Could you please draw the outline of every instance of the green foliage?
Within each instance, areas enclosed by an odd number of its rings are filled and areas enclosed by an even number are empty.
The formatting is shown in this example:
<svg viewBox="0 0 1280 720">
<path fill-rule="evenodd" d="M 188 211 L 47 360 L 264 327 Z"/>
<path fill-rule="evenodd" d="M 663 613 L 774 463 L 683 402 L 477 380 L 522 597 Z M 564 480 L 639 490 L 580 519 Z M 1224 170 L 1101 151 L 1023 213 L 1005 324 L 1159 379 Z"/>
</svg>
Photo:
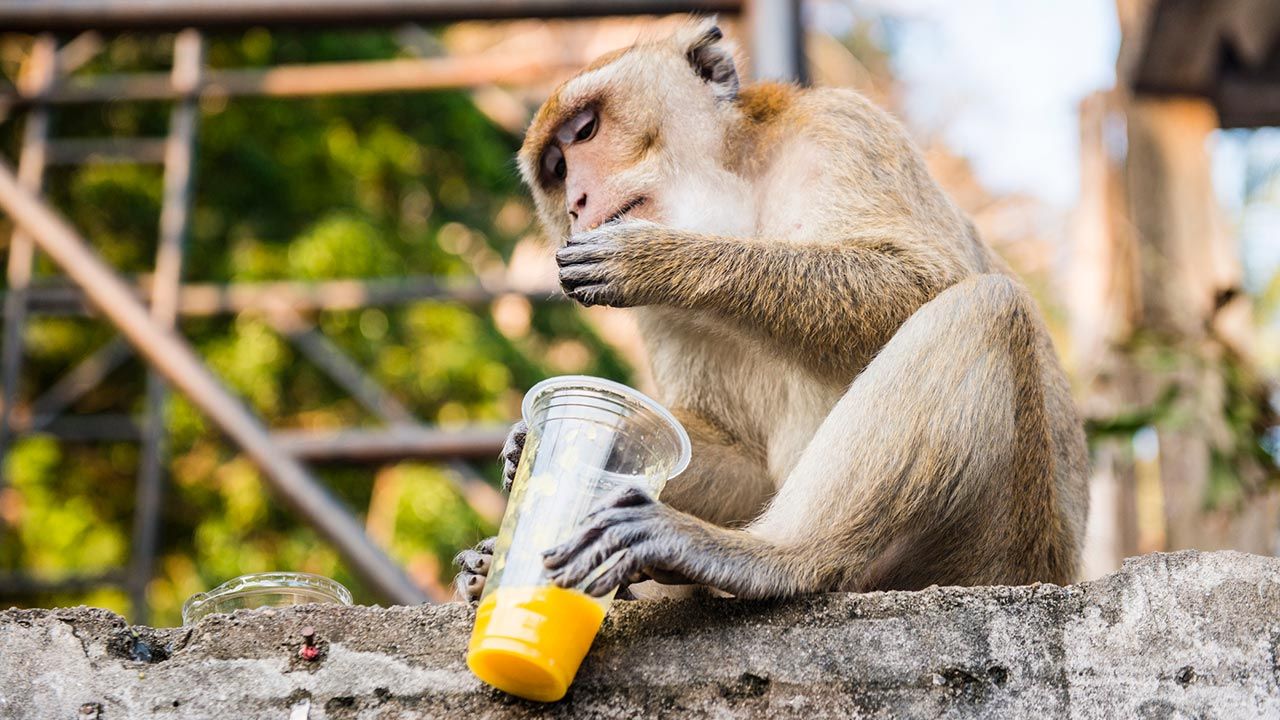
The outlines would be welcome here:
<svg viewBox="0 0 1280 720">
<path fill-rule="evenodd" d="M 1147 378 L 1167 378 L 1154 401 L 1146 405 L 1128 408 L 1109 418 L 1092 418 L 1085 425 L 1091 443 L 1113 438 L 1129 439 L 1142 428 L 1175 429 L 1194 428 L 1210 439 L 1209 483 L 1202 501 L 1205 509 L 1239 509 L 1247 500 L 1280 484 L 1280 467 L 1269 435 L 1280 422 L 1272 401 L 1273 385 L 1253 369 L 1250 362 L 1232 352 L 1226 344 L 1217 344 L 1211 357 L 1201 348 L 1182 346 L 1148 332 L 1136 334 L 1122 349 Z M 1188 386 L 1189 380 L 1215 376 L 1221 379 L 1221 394 L 1207 396 L 1214 402 L 1209 408 L 1200 405 L 1205 395 L 1202 388 Z"/>
<path fill-rule="evenodd" d="M 518 140 L 487 121 L 461 92 L 436 92 L 334 98 L 209 100 L 202 105 L 193 215 L 185 268 L 187 280 L 211 282 L 471 275 L 474 257 L 508 258 L 532 218 L 512 167 Z M 578 343 L 588 359 L 580 371 L 626 380 L 629 370 L 569 305 L 534 307 L 526 334 L 507 338 L 496 326 L 489 309 L 425 301 L 404 306 L 325 313 L 312 318 L 321 330 L 426 422 L 510 421 L 517 413 L 522 389 L 555 372 L 545 357 L 555 343 Z M 280 569 L 304 570 L 333 576 L 353 588 L 358 601 L 374 601 L 331 549 L 273 498 L 256 470 L 182 397 L 168 402 L 169 470 L 157 575 L 148 590 L 156 624 L 177 623 L 183 599 L 240 573 Z M 73 443 L 36 435 L 20 439 L 4 461 L 12 486 L 0 493 L 0 569 L 22 569 L 47 577 L 127 566 L 139 447 L 131 443 Z M 260 316 L 184 319 L 181 329 L 219 377 L 271 426 L 315 428 L 374 424 L 361 409 Z M 458 549 L 495 530 L 469 508 L 443 467 L 407 462 L 382 468 L 338 467 L 321 470 L 328 488 L 361 514 L 370 506 L 370 529 L 416 577 L 450 576 L 449 559 Z M 46 180 L 48 195 L 103 256 L 125 274 L 149 272 L 154 262 L 163 173 L 155 166 L 92 164 L 51 170 Z M 397 48 L 386 33 L 272 33 L 261 29 L 212 39 L 206 56 L 215 68 L 394 57 Z M 114 334 L 100 320 L 36 316 L 26 328 L 27 362 L 21 396 L 28 400 Z M 114 103 L 55 111 L 54 136 L 161 136 L 168 130 L 168 108 L 161 103 Z M 169 37 L 115 36 L 85 72 L 158 71 L 169 67 Z M 132 360 L 71 410 L 77 413 L 137 414 L 142 408 L 145 367 Z M 31 605 L 92 603 L 127 612 L 124 594 L 112 590 L 3 599 Z M 21 133 L 21 121 L 0 123 L 0 144 L 12 158 Z M 497 464 L 483 461 L 474 469 L 496 484 Z M 514 202 L 516 222 L 494 222 Z M 42 277 L 56 273 L 44 259 L 36 270 Z"/>
</svg>

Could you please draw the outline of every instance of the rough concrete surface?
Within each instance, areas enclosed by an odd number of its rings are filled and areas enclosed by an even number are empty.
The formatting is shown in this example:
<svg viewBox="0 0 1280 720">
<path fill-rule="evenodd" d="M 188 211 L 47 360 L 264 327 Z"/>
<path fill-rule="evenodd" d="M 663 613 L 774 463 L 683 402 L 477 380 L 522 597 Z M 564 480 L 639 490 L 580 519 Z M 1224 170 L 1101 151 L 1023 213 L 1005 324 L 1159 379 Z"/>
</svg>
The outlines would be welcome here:
<svg viewBox="0 0 1280 720">
<path fill-rule="evenodd" d="M 99 608 L 0 611 L 0 718 L 257 718 L 287 720 L 333 718 L 718 717 L 1280 718 L 1280 559 L 1229 552 L 1191 552 L 1136 557 L 1114 576 L 1073 586 L 934 588 L 918 592 L 824 595 L 771 603 L 718 599 L 617 603 L 566 700 L 548 705 L 521 701 L 484 686 L 468 672 L 463 659 L 474 610 L 463 604 L 391 608 L 306 605 L 211 616 L 192 628 L 160 629 L 128 625 L 121 617 Z M 313 625 L 322 655 L 311 663 L 300 658 L 301 628 Z"/>
</svg>

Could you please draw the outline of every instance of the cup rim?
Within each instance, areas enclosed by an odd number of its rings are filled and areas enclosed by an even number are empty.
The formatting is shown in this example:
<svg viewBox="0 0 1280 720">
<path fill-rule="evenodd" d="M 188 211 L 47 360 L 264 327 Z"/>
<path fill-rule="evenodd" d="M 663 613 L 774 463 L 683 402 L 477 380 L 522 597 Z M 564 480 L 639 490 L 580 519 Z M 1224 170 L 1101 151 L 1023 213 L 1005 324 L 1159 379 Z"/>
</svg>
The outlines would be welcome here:
<svg viewBox="0 0 1280 720">
<path fill-rule="evenodd" d="M 534 385 L 524 396 L 521 408 L 522 416 L 527 423 L 531 416 L 534 402 L 543 395 L 552 390 L 568 388 L 582 388 L 620 396 L 626 400 L 636 403 L 651 411 L 664 421 L 676 434 L 681 453 L 667 479 L 675 478 L 689 466 L 692 451 L 691 444 L 687 431 L 668 409 L 647 395 L 627 385 L 603 378 L 584 375 L 563 375 L 545 379 Z"/>
</svg>

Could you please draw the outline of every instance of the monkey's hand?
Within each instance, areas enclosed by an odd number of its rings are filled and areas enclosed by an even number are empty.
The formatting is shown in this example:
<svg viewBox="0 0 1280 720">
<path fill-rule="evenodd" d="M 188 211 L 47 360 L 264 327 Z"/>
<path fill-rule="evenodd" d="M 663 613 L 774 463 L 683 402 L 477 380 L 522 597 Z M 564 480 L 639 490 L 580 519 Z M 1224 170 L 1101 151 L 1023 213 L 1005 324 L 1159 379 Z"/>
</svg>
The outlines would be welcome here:
<svg viewBox="0 0 1280 720">
<path fill-rule="evenodd" d="M 654 279 L 661 274 L 651 261 L 657 250 L 652 244 L 660 234 L 661 226 L 648 221 L 628 220 L 608 224 L 574 235 L 556 254 L 560 282 L 566 295 L 586 306 L 631 307 L 653 303 L 655 297 Z"/>
<path fill-rule="evenodd" d="M 523 419 L 515 423 L 510 430 L 500 454 L 500 458 L 503 463 L 502 481 L 501 485 L 503 492 L 510 492 L 514 480 L 516 471 L 520 460 L 528 430 L 527 425 Z"/>
<path fill-rule="evenodd" d="M 586 593 L 599 597 L 622 585 L 652 579 L 667 583 L 687 583 L 688 565 L 698 560 L 692 557 L 693 541 L 698 529 L 696 520 L 659 502 L 638 488 L 628 487 L 612 494 L 587 516 L 577 535 L 566 542 L 544 553 L 544 565 L 549 570 L 548 577 L 558 586 L 568 588 L 578 585 L 616 554 L 618 560 L 585 587 Z"/>
<path fill-rule="evenodd" d="M 454 559 L 454 564 L 458 566 L 459 571 L 454 581 L 456 592 L 460 599 L 470 602 L 478 601 L 484 589 L 487 575 L 492 565 L 492 558 L 497 537 L 490 537 L 477 544 L 474 548 L 463 550 Z"/>
</svg>

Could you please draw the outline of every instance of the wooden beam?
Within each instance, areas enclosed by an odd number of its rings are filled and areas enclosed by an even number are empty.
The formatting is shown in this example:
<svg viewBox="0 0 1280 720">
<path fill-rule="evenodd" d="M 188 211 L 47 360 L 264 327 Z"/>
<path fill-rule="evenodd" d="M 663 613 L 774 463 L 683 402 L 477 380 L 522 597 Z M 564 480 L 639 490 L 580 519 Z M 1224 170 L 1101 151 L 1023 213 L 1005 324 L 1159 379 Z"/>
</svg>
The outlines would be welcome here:
<svg viewBox="0 0 1280 720">
<path fill-rule="evenodd" d="M 168 73 L 138 73 L 106 74 L 66 78 L 39 93 L 15 89 L 0 98 L 7 107 L 18 107 L 34 103 L 73 104 L 118 101 L 174 101 L 191 95 L 229 97 L 255 96 L 270 97 L 292 97 L 420 91 L 478 87 L 497 84 L 522 85 L 549 79 L 581 65 L 586 59 L 558 56 L 532 57 L 493 54 L 473 56 L 281 65 L 263 69 L 210 70 L 196 83 L 189 87 L 177 87 Z"/>
<path fill-rule="evenodd" d="M 68 224 L 22 184 L 6 163 L 0 161 L 0 206 L 85 293 L 146 361 L 231 439 L 260 470 L 278 497 L 328 540 L 356 574 L 383 598 L 405 605 L 427 601 L 427 597 L 382 549 L 371 542 L 350 511 L 330 494 L 309 471 L 275 444 L 260 420 L 216 378 L 182 339 L 156 322 L 123 281 Z"/>
<path fill-rule="evenodd" d="M 738 13 L 742 8 L 743 0 L 186 0 L 165 3 L 154 0 L 5 0 L 0 3 L 0 29 L 29 32 L 50 31 L 144 29 L 172 29 L 191 26 L 207 29 L 263 25 L 308 26 L 381 26 L 404 23 L 440 23 L 466 20 L 643 15 L 682 13 Z"/>
</svg>

